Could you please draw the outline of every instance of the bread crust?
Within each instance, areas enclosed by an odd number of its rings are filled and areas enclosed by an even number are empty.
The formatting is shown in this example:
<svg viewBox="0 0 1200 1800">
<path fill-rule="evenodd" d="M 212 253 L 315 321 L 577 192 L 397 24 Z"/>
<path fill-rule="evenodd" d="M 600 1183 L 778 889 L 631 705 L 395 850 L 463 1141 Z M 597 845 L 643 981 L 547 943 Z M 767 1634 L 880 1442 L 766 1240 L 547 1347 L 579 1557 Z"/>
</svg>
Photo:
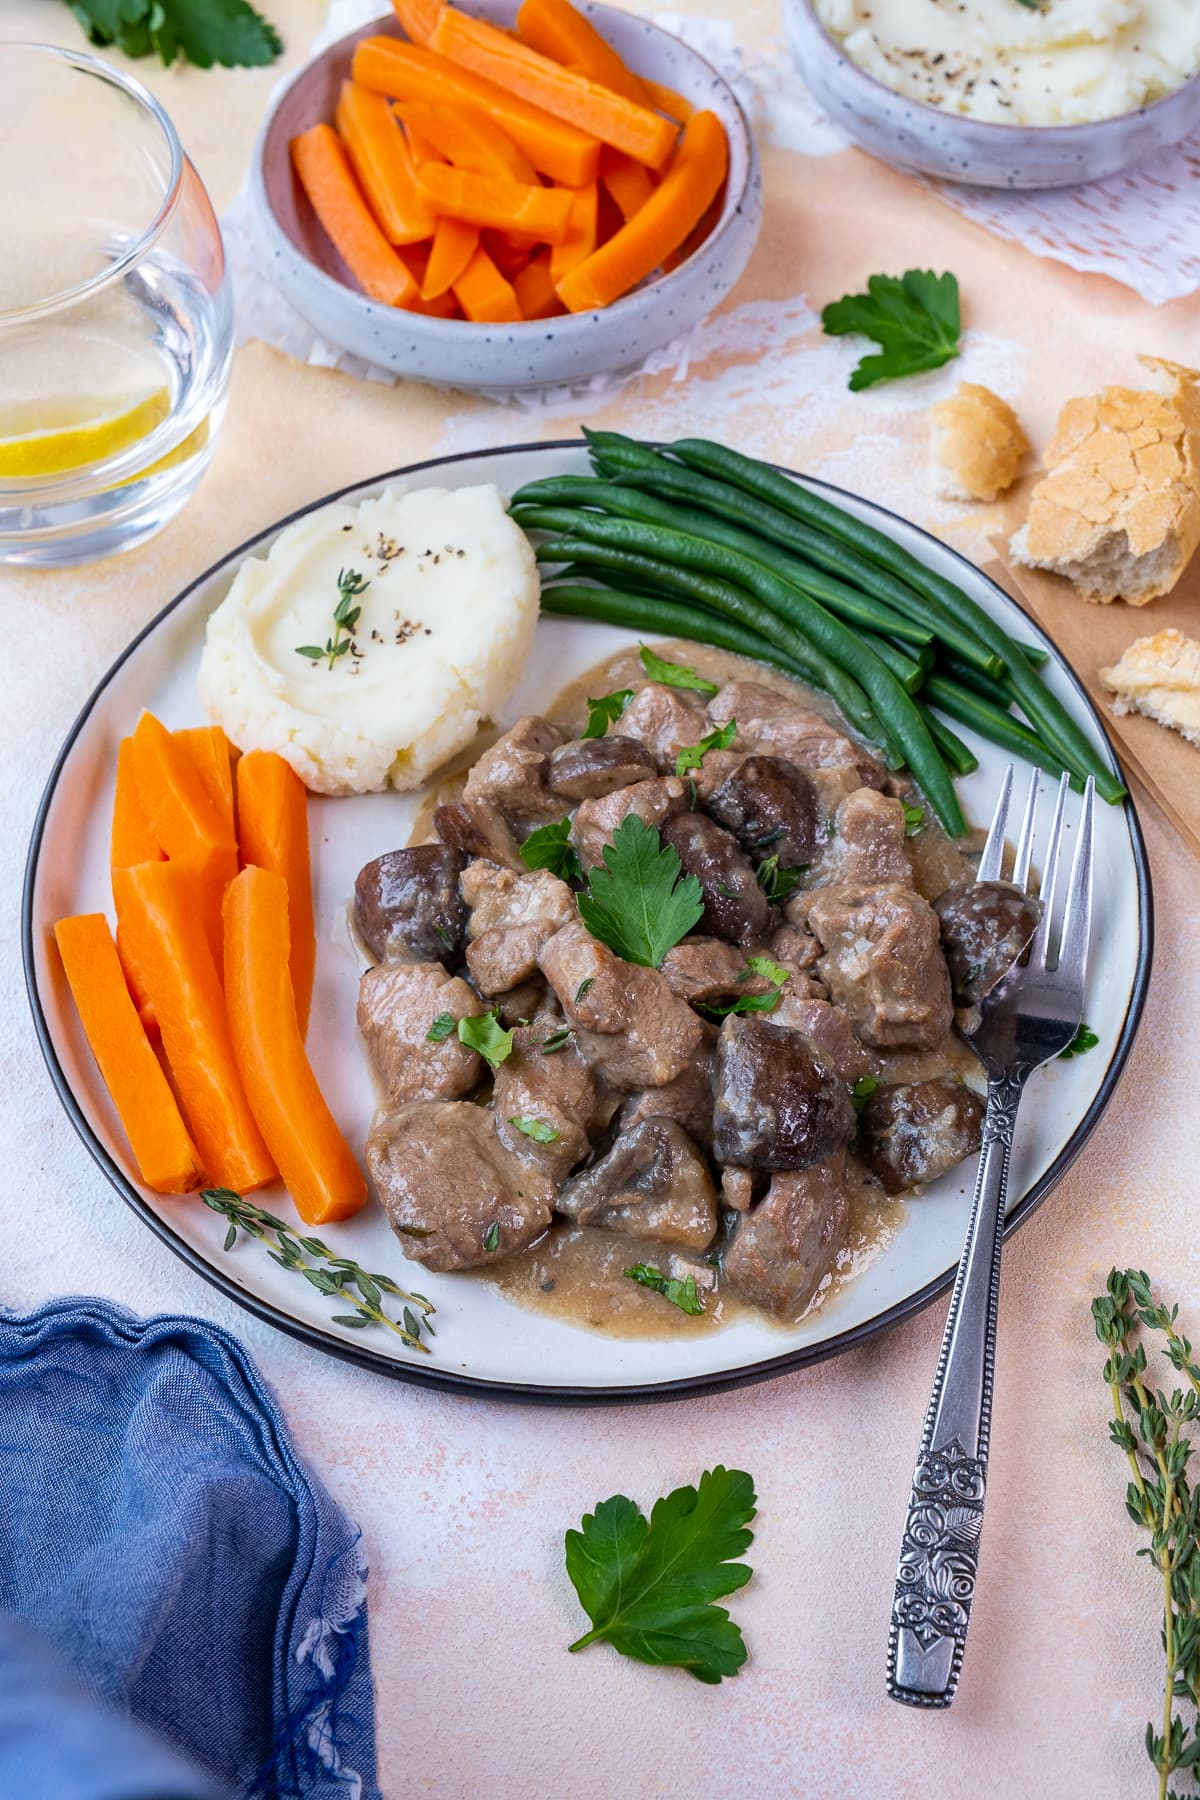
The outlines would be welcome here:
<svg viewBox="0 0 1200 1800">
<path fill-rule="evenodd" d="M 946 497 L 991 503 L 1010 487 L 1030 446 L 1013 408 L 984 385 L 964 382 L 945 400 L 930 408 L 933 452 L 939 472 L 939 489 Z"/>
<path fill-rule="evenodd" d="M 1180 733 L 1191 743 L 1200 746 L 1200 643 L 1170 627 L 1132 642 L 1114 667 L 1100 669 L 1100 680 L 1116 697 L 1113 710 L 1117 715 L 1137 711 Z"/>
</svg>

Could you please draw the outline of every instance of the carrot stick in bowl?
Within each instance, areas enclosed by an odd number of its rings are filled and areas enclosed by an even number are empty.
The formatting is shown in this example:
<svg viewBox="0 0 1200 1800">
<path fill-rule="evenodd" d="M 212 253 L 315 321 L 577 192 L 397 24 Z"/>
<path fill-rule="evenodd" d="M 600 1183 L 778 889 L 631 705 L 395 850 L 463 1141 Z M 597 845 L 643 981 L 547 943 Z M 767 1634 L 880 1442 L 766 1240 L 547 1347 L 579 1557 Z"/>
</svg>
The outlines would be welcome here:
<svg viewBox="0 0 1200 1800">
<path fill-rule="evenodd" d="M 410 307 L 420 302 L 419 290 L 409 271 L 374 220 L 354 177 L 342 144 L 331 126 L 321 122 L 290 141 L 294 169 L 322 226 L 367 297 L 382 304 Z"/>
<path fill-rule="evenodd" d="M 494 323 L 518 322 L 523 316 L 512 285 L 504 278 L 484 248 L 480 244 L 466 268 L 455 283 L 453 291 L 466 317 L 473 322 Z"/>
<path fill-rule="evenodd" d="M 537 174 L 530 160 L 514 141 L 493 121 L 477 109 L 418 101 L 398 103 L 395 110 L 408 132 L 416 134 L 422 142 L 433 145 L 448 163 L 483 174 L 533 185 L 537 183 Z"/>
<path fill-rule="evenodd" d="M 427 46 L 431 43 L 442 7 L 442 0 L 392 0 L 394 13 L 409 39 L 418 45 Z"/>
<path fill-rule="evenodd" d="M 335 115 L 336 128 L 376 221 L 392 245 L 409 245 L 432 235 L 437 219 L 419 193 L 414 166 L 406 142 L 385 97 L 348 81 L 342 84 Z"/>
<path fill-rule="evenodd" d="M 419 187 L 436 212 L 458 218 L 478 226 L 527 232 L 541 241 L 559 243 L 567 235 L 572 207 L 572 194 L 564 189 L 553 189 L 494 178 L 444 164 L 430 163 L 419 165 L 418 176 Z"/>
<path fill-rule="evenodd" d="M 479 245 L 479 227 L 449 216 L 443 216 L 438 220 L 421 289 L 423 300 L 430 301 L 447 292 L 464 272 Z"/>
<path fill-rule="evenodd" d="M 524 0 L 518 14 L 517 25 L 519 38 L 534 50 L 645 108 L 652 110 L 657 106 L 647 87 L 589 21 L 567 0 Z"/>
</svg>

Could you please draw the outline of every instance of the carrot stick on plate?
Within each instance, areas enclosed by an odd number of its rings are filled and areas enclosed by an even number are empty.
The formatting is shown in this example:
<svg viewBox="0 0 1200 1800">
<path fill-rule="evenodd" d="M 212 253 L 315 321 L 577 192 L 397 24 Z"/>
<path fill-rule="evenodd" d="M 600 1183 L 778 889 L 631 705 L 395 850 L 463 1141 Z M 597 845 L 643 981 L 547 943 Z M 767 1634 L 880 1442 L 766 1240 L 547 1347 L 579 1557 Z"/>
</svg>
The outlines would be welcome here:
<svg viewBox="0 0 1200 1800">
<path fill-rule="evenodd" d="M 238 793 L 241 859 L 244 865 L 252 865 L 282 876 L 287 883 L 288 907 L 289 962 L 297 1016 L 302 1035 L 307 1027 L 314 975 L 316 948 L 307 810 L 307 792 L 301 779 L 283 758 L 268 751 L 252 751 L 241 757 L 238 767 Z"/>
<path fill-rule="evenodd" d="M 654 192 L 654 184 L 644 165 L 609 146 L 603 146 L 600 159 L 600 178 L 604 187 L 615 202 L 626 220 L 633 218 Z"/>
</svg>

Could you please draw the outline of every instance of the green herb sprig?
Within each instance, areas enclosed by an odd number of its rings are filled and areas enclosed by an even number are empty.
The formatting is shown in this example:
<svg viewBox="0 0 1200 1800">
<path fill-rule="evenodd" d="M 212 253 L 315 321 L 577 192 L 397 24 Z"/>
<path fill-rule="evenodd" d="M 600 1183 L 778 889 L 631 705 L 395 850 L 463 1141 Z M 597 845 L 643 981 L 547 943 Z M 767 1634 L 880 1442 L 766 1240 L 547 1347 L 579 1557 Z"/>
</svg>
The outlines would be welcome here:
<svg viewBox="0 0 1200 1800">
<path fill-rule="evenodd" d="M 353 1308 L 352 1313 L 333 1315 L 333 1322 L 355 1330 L 373 1325 L 385 1327 L 413 1349 L 431 1355 L 430 1347 L 420 1334 L 435 1335 L 429 1321 L 436 1309 L 425 1296 L 403 1290 L 386 1275 L 364 1271 L 353 1259 L 337 1256 L 316 1236 L 301 1236 L 290 1224 L 250 1202 L 235 1191 L 218 1187 L 200 1192 L 203 1203 L 229 1221 L 223 1248 L 233 1250 L 240 1230 L 265 1245 L 271 1258 L 282 1268 L 300 1275 L 326 1297 L 343 1300 Z M 383 1294 L 392 1295 L 404 1303 L 400 1323 L 383 1311 Z"/>
<path fill-rule="evenodd" d="M 296 646 L 296 653 L 314 662 L 325 661 L 330 670 L 351 650 L 354 632 L 361 616 L 361 607 L 352 603 L 371 586 L 371 582 L 355 570 L 340 570 L 338 578 L 338 600 L 333 614 L 334 631 L 323 647 L 312 645 Z"/>
<path fill-rule="evenodd" d="M 792 893 L 808 865 L 793 868 L 780 866 L 778 855 L 772 855 L 759 864 L 757 878 L 769 901 L 774 904 L 782 904 Z"/>
<path fill-rule="evenodd" d="M 859 391 L 876 383 L 940 367 L 958 355 L 962 328 L 958 281 L 951 272 L 936 276 L 932 271 L 909 270 L 900 278 L 877 274 L 868 277 L 866 294 L 847 295 L 823 308 L 822 325 L 828 335 L 862 334 L 879 344 L 881 353 L 862 357 L 849 378 L 850 391 Z"/>
<path fill-rule="evenodd" d="M 602 738 L 606 733 L 609 726 L 618 720 L 633 697 L 633 690 L 628 688 L 597 697 L 587 697 L 588 722 L 580 737 L 584 739 Z"/>
<path fill-rule="evenodd" d="M 664 685 L 697 692 L 706 696 L 715 696 L 719 691 L 719 685 L 698 674 L 694 667 L 664 659 L 643 644 L 639 650 L 640 659 L 647 676 L 652 680 Z"/>
<path fill-rule="evenodd" d="M 520 855 L 529 870 L 547 870 L 567 882 L 581 882 L 583 874 L 581 862 L 571 842 L 571 818 L 565 815 L 561 820 L 554 821 L 536 829 L 527 836 L 520 845 Z"/>
<path fill-rule="evenodd" d="M 215 63 L 227 66 L 261 66 L 271 62 L 282 52 L 282 41 L 272 25 L 244 0 L 67 0 L 93 45 L 104 47 L 114 45 L 133 59 L 155 53 L 169 66 L 181 55 L 198 67 L 209 68 Z"/>
<path fill-rule="evenodd" d="M 701 738 L 696 744 L 682 747 L 676 754 L 675 773 L 679 778 L 690 770 L 701 767 L 705 755 L 709 750 L 728 748 L 736 736 L 736 720 L 730 718 L 728 722 Z"/>
<path fill-rule="evenodd" d="M 1086 1053 L 1096 1047 L 1100 1041 L 1098 1035 L 1086 1022 L 1081 1022 L 1078 1030 L 1068 1046 L 1059 1053 L 1059 1060 L 1067 1060 Z"/>
<path fill-rule="evenodd" d="M 586 929 L 623 959 L 643 966 L 659 967 L 665 954 L 699 922 L 704 907 L 700 883 L 694 875 L 683 876 L 679 853 L 635 813 L 628 814 L 617 827 L 611 842 L 603 848 L 603 865 L 589 869 L 588 890 L 576 899 Z"/>
<path fill-rule="evenodd" d="M 700 1316 L 704 1311 L 703 1300 L 697 1288 L 695 1276 L 690 1273 L 682 1279 L 664 1276 L 660 1270 L 651 1265 L 637 1264 L 622 1271 L 625 1277 L 658 1294 L 690 1316 Z"/>
</svg>

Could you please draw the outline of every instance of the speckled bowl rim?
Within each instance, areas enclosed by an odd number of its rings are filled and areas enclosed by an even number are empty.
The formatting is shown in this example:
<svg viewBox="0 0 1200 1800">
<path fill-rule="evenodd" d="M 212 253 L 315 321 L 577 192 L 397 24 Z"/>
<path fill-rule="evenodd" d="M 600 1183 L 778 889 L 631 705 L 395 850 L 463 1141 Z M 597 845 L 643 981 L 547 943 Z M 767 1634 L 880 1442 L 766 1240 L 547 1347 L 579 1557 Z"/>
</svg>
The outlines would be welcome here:
<svg viewBox="0 0 1200 1800">
<path fill-rule="evenodd" d="M 630 314 L 637 307 L 670 295 L 675 278 L 684 274 L 700 252 L 712 253 L 729 234 L 754 183 L 758 157 L 756 141 L 746 113 L 732 85 L 709 60 L 684 41 L 635 11 L 633 15 L 646 33 L 679 47 L 711 76 L 714 85 L 727 97 L 739 137 L 744 167 L 743 178 L 736 192 L 728 182 L 721 217 L 700 246 L 674 270 L 641 284 L 605 308 L 553 316 L 557 334 L 601 320 L 611 321 Z M 390 13 L 360 25 L 301 64 L 275 98 L 262 122 L 252 155 L 250 174 L 257 213 L 292 255 L 296 255 L 327 289 L 369 309 L 375 305 L 366 295 L 324 271 L 284 229 L 270 201 L 264 170 L 266 143 L 277 114 L 292 86 L 318 63 L 341 54 L 369 32 L 408 42 L 395 15 Z M 490 340 L 497 328 L 494 322 L 446 319 L 400 310 L 407 328 L 428 342 L 463 342 L 473 336 L 481 346 Z M 504 322 L 505 335 L 545 330 L 546 319 Z M 593 0 L 587 16 L 617 14 L 618 9 Z M 731 142 L 729 164 L 735 161 Z"/>
<path fill-rule="evenodd" d="M 961 127 L 991 134 L 996 145 L 1013 142 L 1025 133 L 1036 132 L 1039 141 L 1065 148 L 1078 144 L 1080 133 L 1095 134 L 1107 127 L 1115 127 L 1128 120 L 1151 117 L 1158 109 L 1177 103 L 1180 96 L 1193 89 L 1200 90 L 1200 70 L 1168 92 L 1142 106 L 1098 119 L 1062 125 L 1040 125 L 1033 123 L 1004 123 L 949 111 L 923 100 L 903 94 L 863 68 L 850 55 L 817 14 L 815 0 L 791 0 L 807 17 L 817 32 L 844 68 L 849 79 L 892 102 L 898 101 L 954 129 Z"/>
</svg>

